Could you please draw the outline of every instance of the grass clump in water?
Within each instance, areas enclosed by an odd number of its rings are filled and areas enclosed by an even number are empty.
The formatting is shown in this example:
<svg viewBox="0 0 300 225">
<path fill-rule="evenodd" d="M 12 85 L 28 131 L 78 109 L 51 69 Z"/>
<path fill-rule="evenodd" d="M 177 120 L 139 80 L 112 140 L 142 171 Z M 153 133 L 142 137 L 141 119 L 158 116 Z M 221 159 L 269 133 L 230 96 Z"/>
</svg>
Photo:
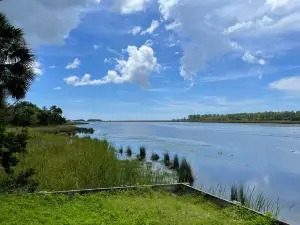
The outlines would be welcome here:
<svg viewBox="0 0 300 225">
<path fill-rule="evenodd" d="M 179 161 L 179 160 L 177 153 L 174 157 L 173 166 L 172 168 L 175 170 L 178 170 L 180 166 Z"/>
<path fill-rule="evenodd" d="M 179 183 L 183 183 L 187 182 L 191 184 L 191 185 L 193 184 L 195 179 L 193 175 L 192 169 L 190 165 L 184 157 L 181 161 L 181 163 L 178 171 L 178 175 Z"/>
<path fill-rule="evenodd" d="M 160 157 L 157 153 L 152 153 L 151 160 L 154 161 L 158 161 Z"/>
<path fill-rule="evenodd" d="M 163 158 L 164 165 L 168 167 L 168 165 L 169 167 L 171 163 L 170 160 L 170 156 L 168 152 L 164 153 L 164 160 Z"/>
<path fill-rule="evenodd" d="M 126 152 L 127 156 L 130 157 L 132 156 L 132 150 L 130 146 L 128 146 Z"/>
<path fill-rule="evenodd" d="M 119 152 L 122 156 L 123 152 L 123 148 L 122 145 L 119 149 Z"/>
<path fill-rule="evenodd" d="M 143 146 L 140 147 L 140 152 L 138 156 L 139 160 L 141 161 L 145 160 L 146 156 L 146 148 Z"/>
</svg>

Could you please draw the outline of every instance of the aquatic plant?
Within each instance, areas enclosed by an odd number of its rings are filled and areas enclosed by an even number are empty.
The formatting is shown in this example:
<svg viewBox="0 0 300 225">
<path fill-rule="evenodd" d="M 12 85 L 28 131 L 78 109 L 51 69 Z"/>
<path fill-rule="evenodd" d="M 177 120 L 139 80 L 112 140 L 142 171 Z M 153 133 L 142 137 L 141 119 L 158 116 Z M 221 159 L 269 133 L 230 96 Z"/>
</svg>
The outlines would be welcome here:
<svg viewBox="0 0 300 225">
<path fill-rule="evenodd" d="M 151 160 L 154 161 L 158 161 L 160 157 L 158 154 L 154 153 L 152 153 Z"/>
<path fill-rule="evenodd" d="M 163 161 L 165 166 L 170 166 L 171 162 L 170 164 L 170 156 L 168 152 L 164 153 L 164 160 Z"/>
<path fill-rule="evenodd" d="M 139 160 L 143 161 L 141 160 L 145 160 L 146 156 L 146 148 L 143 146 L 141 146 L 140 149 L 139 158 L 138 156 Z"/>
<path fill-rule="evenodd" d="M 178 175 L 179 183 L 183 183 L 187 182 L 191 184 L 191 185 L 193 184 L 195 179 L 193 174 L 192 169 L 190 165 L 184 157 L 181 161 L 181 163 L 178 171 Z"/>
<path fill-rule="evenodd" d="M 122 145 L 119 149 L 119 152 L 122 156 L 123 152 L 123 148 Z"/>
<path fill-rule="evenodd" d="M 130 146 L 128 146 L 126 151 L 127 155 L 127 156 L 131 157 L 129 156 L 132 156 L 132 150 Z"/>
<path fill-rule="evenodd" d="M 174 157 L 172 169 L 177 170 L 178 170 L 180 166 L 179 161 L 179 159 L 177 153 Z"/>
</svg>

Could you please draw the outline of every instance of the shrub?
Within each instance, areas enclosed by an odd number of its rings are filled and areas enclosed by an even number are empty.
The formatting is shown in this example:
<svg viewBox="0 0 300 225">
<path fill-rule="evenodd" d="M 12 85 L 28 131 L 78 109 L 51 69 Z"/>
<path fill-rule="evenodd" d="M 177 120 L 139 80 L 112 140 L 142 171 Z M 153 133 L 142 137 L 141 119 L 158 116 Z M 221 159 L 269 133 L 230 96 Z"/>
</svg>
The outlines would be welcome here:
<svg viewBox="0 0 300 225">
<path fill-rule="evenodd" d="M 122 145 L 119 149 L 119 152 L 122 156 L 123 152 L 123 148 Z"/>
</svg>

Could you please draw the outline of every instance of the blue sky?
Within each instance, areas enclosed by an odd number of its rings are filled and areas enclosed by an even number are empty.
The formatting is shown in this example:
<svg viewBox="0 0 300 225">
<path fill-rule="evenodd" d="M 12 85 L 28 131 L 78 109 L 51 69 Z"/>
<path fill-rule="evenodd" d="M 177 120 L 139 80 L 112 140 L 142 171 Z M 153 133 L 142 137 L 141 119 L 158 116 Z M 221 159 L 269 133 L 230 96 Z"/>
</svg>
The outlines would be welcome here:
<svg viewBox="0 0 300 225">
<path fill-rule="evenodd" d="M 29 0 L 25 2 L 20 0 L 3 0 L 0 7 L 12 22 L 24 30 L 28 41 L 37 55 L 35 67 L 37 78 L 26 98 L 39 106 L 50 106 L 54 104 L 63 108 L 66 117 L 72 119 L 98 118 L 107 120 L 122 119 L 168 119 L 179 118 L 196 113 L 221 113 L 294 110 L 299 110 L 300 86 L 300 0 L 294 0 L 153 0 L 51 0 Z"/>
</svg>

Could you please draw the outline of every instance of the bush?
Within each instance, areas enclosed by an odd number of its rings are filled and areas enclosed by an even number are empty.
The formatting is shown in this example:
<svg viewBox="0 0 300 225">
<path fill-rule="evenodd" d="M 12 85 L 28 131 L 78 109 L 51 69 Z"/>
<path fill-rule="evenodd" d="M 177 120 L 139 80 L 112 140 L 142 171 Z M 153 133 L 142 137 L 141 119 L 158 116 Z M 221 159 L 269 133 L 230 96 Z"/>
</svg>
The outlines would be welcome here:
<svg viewBox="0 0 300 225">
<path fill-rule="evenodd" d="M 158 154 L 154 153 L 153 153 L 151 157 L 151 160 L 154 161 L 158 161 L 160 157 Z"/>
<path fill-rule="evenodd" d="M 183 183 L 187 182 L 191 184 L 191 186 L 194 182 L 194 178 L 192 170 L 190 165 L 186 160 L 184 157 L 181 161 L 181 163 L 178 172 L 179 183 Z"/>
<path fill-rule="evenodd" d="M 119 152 L 122 156 L 123 152 L 123 148 L 122 145 L 119 149 Z"/>
</svg>

